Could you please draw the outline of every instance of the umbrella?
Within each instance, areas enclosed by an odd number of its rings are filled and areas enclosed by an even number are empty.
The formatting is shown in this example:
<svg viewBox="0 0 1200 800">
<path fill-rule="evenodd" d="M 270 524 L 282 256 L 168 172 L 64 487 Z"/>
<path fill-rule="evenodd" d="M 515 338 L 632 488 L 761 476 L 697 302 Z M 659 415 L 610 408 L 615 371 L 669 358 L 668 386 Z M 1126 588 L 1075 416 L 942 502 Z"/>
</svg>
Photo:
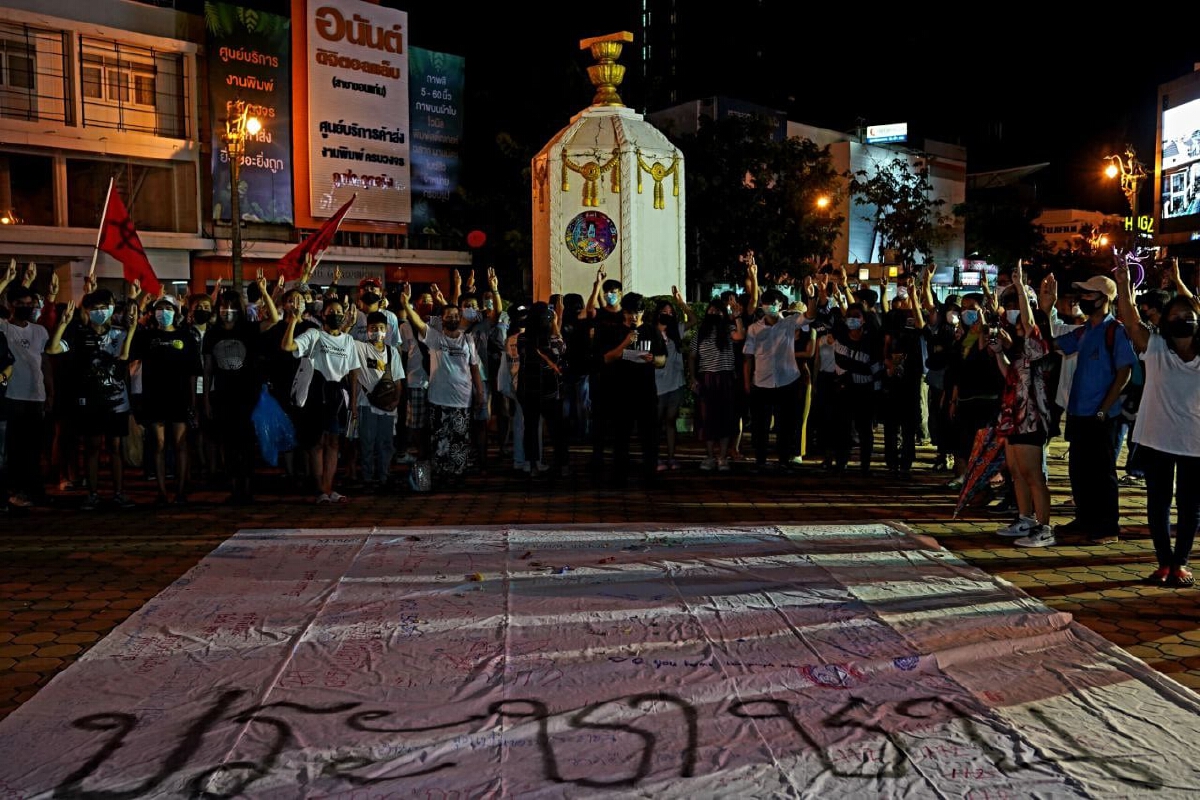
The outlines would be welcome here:
<svg viewBox="0 0 1200 800">
<path fill-rule="evenodd" d="M 1004 439 L 997 435 L 994 423 L 978 431 L 976 435 L 954 514 L 955 519 L 972 499 L 983 489 L 987 487 L 990 479 L 999 472 L 1005 463 L 1004 450 Z"/>
</svg>

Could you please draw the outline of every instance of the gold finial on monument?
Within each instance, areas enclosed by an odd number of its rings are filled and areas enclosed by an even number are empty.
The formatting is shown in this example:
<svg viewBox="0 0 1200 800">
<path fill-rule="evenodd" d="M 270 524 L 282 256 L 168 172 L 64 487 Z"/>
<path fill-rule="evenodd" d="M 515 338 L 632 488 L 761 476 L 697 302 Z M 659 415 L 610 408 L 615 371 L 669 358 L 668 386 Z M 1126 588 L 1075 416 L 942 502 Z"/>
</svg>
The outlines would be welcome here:
<svg viewBox="0 0 1200 800">
<path fill-rule="evenodd" d="M 598 87 L 591 105 L 624 107 L 623 103 L 617 92 L 617 88 L 623 80 L 625 72 L 625 66 L 615 63 L 622 53 L 623 43 L 633 43 L 633 34 L 626 31 L 580 40 L 580 49 L 589 49 L 597 64 L 588 67 L 588 73 L 593 85 Z"/>
</svg>

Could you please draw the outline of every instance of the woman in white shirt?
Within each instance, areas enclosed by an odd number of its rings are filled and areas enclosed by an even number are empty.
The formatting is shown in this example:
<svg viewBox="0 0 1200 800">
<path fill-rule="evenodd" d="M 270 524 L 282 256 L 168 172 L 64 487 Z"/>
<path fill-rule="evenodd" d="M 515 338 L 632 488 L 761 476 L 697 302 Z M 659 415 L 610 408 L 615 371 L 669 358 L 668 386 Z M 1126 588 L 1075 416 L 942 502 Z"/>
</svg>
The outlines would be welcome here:
<svg viewBox="0 0 1200 800">
<path fill-rule="evenodd" d="M 447 305 L 441 310 L 441 331 L 428 325 L 412 310 L 407 291 L 401 293 L 401 309 L 420 340 L 427 346 L 430 356 L 428 399 L 430 415 L 434 476 L 442 481 L 457 484 L 461 482 L 468 466 L 471 450 L 471 409 L 482 405 L 484 396 L 478 354 L 471 337 L 464 335 L 461 312 L 457 306 Z"/>
<path fill-rule="evenodd" d="M 1145 385 L 1133 437 L 1145 456 L 1148 521 L 1159 566 L 1147 579 L 1149 584 L 1187 587 L 1195 584 L 1187 562 L 1200 522 L 1200 333 L 1200 304 L 1188 293 L 1178 295 L 1164 307 L 1158 332 L 1153 332 L 1141 321 L 1133 297 L 1127 266 L 1121 261 L 1115 270 L 1120 317 L 1134 346 L 1144 363 Z M 1177 516 L 1175 546 L 1171 548 L 1170 523 L 1173 483 Z"/>
<path fill-rule="evenodd" d="M 321 440 L 310 454 L 313 471 L 320 489 L 317 503 L 344 503 L 348 499 L 333 489 L 341 438 L 347 431 L 351 419 L 357 419 L 358 370 L 361 364 L 356 341 L 343 330 L 346 309 L 339 300 L 325 302 L 322 311 L 323 328 L 306 330 L 296 337 L 295 328 L 300 317 L 293 308 L 288 308 L 287 327 L 281 345 L 283 351 L 292 352 L 297 358 L 308 357 L 313 363 L 313 378 L 306 403 L 320 403 Z"/>
</svg>

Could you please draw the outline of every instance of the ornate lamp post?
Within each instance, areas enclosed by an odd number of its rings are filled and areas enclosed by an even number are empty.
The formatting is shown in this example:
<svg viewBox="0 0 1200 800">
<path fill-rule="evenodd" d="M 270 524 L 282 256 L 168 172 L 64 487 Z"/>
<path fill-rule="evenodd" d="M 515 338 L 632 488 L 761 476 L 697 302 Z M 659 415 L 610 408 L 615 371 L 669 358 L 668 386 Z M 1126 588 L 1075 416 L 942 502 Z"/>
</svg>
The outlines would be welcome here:
<svg viewBox="0 0 1200 800">
<path fill-rule="evenodd" d="M 243 285 L 241 258 L 240 173 L 247 138 L 257 135 L 263 128 L 257 117 L 249 115 L 249 106 L 241 99 L 227 104 L 227 114 L 225 139 L 230 167 L 230 187 L 231 239 L 232 287 L 240 293 Z"/>
<path fill-rule="evenodd" d="M 1140 235 L 1138 205 L 1140 187 L 1146 176 L 1145 166 L 1137 160 L 1135 150 L 1131 145 L 1127 145 L 1124 157 L 1115 154 L 1104 157 L 1109 162 L 1104 174 L 1110 179 L 1119 177 L 1121 190 L 1124 194 L 1129 205 L 1132 217 L 1132 242 L 1131 251 L 1135 251 Z"/>
</svg>

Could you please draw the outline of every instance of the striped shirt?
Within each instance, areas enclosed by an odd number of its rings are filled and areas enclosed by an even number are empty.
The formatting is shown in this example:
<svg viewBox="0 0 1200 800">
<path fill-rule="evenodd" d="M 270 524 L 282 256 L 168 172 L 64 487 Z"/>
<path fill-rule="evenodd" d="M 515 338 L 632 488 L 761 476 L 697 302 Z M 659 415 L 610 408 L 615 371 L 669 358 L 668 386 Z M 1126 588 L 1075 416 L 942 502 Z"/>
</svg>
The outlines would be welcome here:
<svg viewBox="0 0 1200 800">
<path fill-rule="evenodd" d="M 735 350 L 732 335 L 735 325 L 730 324 L 725 350 L 719 349 L 717 342 L 717 334 L 715 330 L 702 340 L 698 340 L 694 345 L 697 349 L 698 373 L 725 372 L 735 371 Z"/>
</svg>

